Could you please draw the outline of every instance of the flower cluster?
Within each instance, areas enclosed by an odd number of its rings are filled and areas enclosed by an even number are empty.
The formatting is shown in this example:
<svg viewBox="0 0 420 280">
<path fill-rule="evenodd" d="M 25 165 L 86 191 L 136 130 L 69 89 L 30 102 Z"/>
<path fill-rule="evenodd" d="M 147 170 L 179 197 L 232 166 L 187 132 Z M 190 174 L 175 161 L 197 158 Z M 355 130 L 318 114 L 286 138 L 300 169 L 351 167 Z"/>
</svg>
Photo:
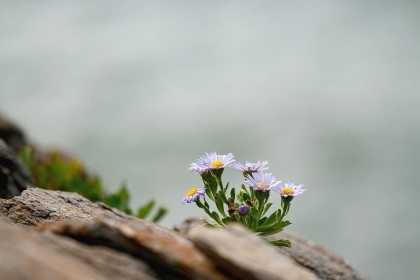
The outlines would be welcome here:
<svg viewBox="0 0 420 280">
<path fill-rule="evenodd" d="M 190 165 L 190 170 L 200 175 L 204 186 L 200 187 L 193 186 L 186 192 L 183 202 L 187 204 L 195 203 L 199 208 L 203 209 L 212 220 L 211 225 L 218 226 L 224 226 L 229 223 L 234 222 L 239 222 L 260 235 L 266 236 L 275 234 L 283 230 L 283 228 L 291 223 L 285 218 L 290 209 L 291 202 L 294 197 L 302 194 L 305 190 L 302 185 L 297 185 L 290 181 L 283 182 L 277 179 L 271 173 L 267 173 L 268 167 L 268 161 L 247 162 L 243 163 L 238 162 L 231 153 L 225 155 L 214 153 L 206 153 Z M 229 183 L 225 184 L 222 181 L 222 175 L 225 168 L 228 167 L 242 172 L 244 179 L 242 184 L 238 191 L 234 188 L 229 188 Z M 270 193 L 275 193 L 281 197 L 281 204 L 276 209 L 269 211 L 273 204 L 269 201 Z M 278 246 L 290 246 L 290 242 L 286 240 L 269 241 Z M 214 205 L 217 211 L 212 210 L 209 202 Z"/>
</svg>

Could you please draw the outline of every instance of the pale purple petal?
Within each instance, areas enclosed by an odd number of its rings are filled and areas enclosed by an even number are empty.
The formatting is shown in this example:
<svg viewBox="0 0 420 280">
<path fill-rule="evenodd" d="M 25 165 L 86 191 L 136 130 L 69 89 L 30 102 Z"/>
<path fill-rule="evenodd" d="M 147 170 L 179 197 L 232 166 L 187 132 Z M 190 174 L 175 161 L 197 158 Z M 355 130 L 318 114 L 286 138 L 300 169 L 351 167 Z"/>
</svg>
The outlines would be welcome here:
<svg viewBox="0 0 420 280">
<path fill-rule="evenodd" d="M 297 185 L 292 182 L 293 181 L 288 181 L 275 189 L 277 190 L 275 191 L 279 192 L 282 197 L 293 197 L 297 196 L 301 194 L 305 191 L 304 186 L 301 184 Z M 290 188 L 292 191 L 291 193 L 287 193 L 290 192 Z"/>
<path fill-rule="evenodd" d="M 212 153 L 206 153 L 190 165 L 190 170 L 197 173 L 201 175 L 202 174 L 210 170 L 217 169 L 221 169 L 227 167 L 231 167 L 235 166 L 236 162 L 232 153 L 229 153 L 225 155 L 220 155 L 214 152 L 210 152 Z M 221 162 L 222 164 L 221 166 L 216 168 L 211 166 L 211 163 L 216 160 Z"/>
<path fill-rule="evenodd" d="M 182 200 L 184 204 L 190 204 L 194 202 L 195 202 L 200 199 L 200 198 L 205 196 L 205 189 L 201 187 L 199 187 L 198 189 L 197 187 L 197 192 L 192 195 L 188 195 L 184 196 L 183 200 Z"/>
<path fill-rule="evenodd" d="M 238 162 L 234 163 L 236 164 L 232 167 L 240 171 L 250 173 L 262 172 L 267 170 L 268 168 L 268 163 L 267 161 L 263 161 L 251 162 L 246 161 L 245 164 L 243 164 Z"/>
<path fill-rule="evenodd" d="M 273 188 L 278 188 L 278 187 L 281 183 L 281 181 L 277 181 L 275 177 L 270 173 L 266 173 L 258 172 L 257 173 L 253 173 L 253 174 L 246 177 L 244 181 L 244 184 L 256 190 L 263 191 L 269 191 Z"/>
</svg>

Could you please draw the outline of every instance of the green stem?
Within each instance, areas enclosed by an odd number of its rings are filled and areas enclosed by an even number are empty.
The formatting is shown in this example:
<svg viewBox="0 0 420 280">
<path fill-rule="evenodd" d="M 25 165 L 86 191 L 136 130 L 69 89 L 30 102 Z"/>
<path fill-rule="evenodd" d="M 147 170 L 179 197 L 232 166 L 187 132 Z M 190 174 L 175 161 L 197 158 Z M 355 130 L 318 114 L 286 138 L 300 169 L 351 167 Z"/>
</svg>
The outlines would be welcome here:
<svg viewBox="0 0 420 280">
<path fill-rule="evenodd" d="M 215 192 L 213 194 L 216 207 L 219 212 L 224 218 L 227 217 L 227 216 L 224 209 L 224 204 L 228 204 L 228 202 L 224 191 L 223 184 L 221 178 L 221 174 L 217 174 L 213 172 L 211 172 L 212 175 L 215 180 L 216 184 Z"/>
<path fill-rule="evenodd" d="M 228 202 L 226 195 L 226 193 L 221 177 L 216 177 L 217 182 L 220 188 L 220 193 L 221 191 L 223 201 L 227 204 Z"/>
<path fill-rule="evenodd" d="M 290 209 L 290 200 L 282 200 L 281 207 L 282 205 L 282 213 L 280 219 L 280 220 L 284 220 L 283 219 L 288 213 Z"/>
<path fill-rule="evenodd" d="M 222 226 L 224 226 L 224 225 L 220 219 L 219 219 L 213 215 L 208 206 L 208 204 L 206 200 L 204 201 L 207 203 L 203 204 L 200 200 L 197 200 L 196 203 L 198 207 L 204 209 L 208 216 L 213 219 L 216 223 Z"/>
</svg>

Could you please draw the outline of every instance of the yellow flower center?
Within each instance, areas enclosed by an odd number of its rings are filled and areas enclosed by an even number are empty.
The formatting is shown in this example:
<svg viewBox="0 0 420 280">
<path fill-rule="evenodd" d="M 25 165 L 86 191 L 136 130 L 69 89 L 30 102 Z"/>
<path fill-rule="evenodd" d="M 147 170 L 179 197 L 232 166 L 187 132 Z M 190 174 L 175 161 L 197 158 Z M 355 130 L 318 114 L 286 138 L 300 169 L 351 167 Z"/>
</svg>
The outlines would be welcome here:
<svg viewBox="0 0 420 280">
<path fill-rule="evenodd" d="M 198 192 L 198 188 L 194 186 L 190 188 L 185 194 L 187 197 L 191 197 L 197 194 Z"/>
<path fill-rule="evenodd" d="M 281 189 L 281 195 L 288 196 L 293 196 L 294 193 L 294 189 L 291 187 L 287 186 Z"/>
<path fill-rule="evenodd" d="M 222 161 L 218 160 L 214 160 L 210 163 L 210 167 L 213 168 L 220 168 L 224 166 L 224 163 Z"/>
</svg>

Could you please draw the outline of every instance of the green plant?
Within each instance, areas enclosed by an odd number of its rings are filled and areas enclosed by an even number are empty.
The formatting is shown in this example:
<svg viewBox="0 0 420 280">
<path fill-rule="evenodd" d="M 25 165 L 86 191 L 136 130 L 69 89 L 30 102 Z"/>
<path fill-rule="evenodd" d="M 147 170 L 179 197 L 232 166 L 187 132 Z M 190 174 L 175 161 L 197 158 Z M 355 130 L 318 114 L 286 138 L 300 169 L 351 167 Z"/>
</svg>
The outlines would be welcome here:
<svg viewBox="0 0 420 280">
<path fill-rule="evenodd" d="M 228 224 L 234 222 L 242 224 L 259 235 L 264 237 L 271 236 L 282 231 L 286 227 L 292 223 L 285 218 L 289 212 L 292 200 L 305 191 L 302 185 L 296 185 L 290 181 L 283 182 L 278 180 L 270 173 L 265 172 L 268 168 L 266 161 L 259 161 L 254 163 L 248 162 L 243 164 L 235 160 L 234 156 L 230 153 L 225 155 L 214 153 L 206 153 L 196 161 L 191 164 L 190 169 L 200 175 L 203 182 L 204 187 L 193 186 L 187 191 L 183 200 L 185 204 L 190 204 L 194 203 L 206 213 L 212 219 L 208 223 L 214 226 L 218 226 L 223 227 Z M 222 175 L 226 166 L 241 171 L 243 178 L 243 183 L 238 190 L 231 186 L 222 182 Z M 289 240 L 278 239 L 269 241 L 276 246 L 285 246 L 289 247 L 291 245 Z M 278 194 L 281 198 L 281 202 L 279 206 L 274 205 L 269 199 L 271 194 Z"/>
<path fill-rule="evenodd" d="M 106 191 L 99 176 L 88 173 L 81 162 L 58 151 L 49 152 L 41 155 L 36 153 L 31 147 L 28 146 L 23 148 L 19 154 L 19 157 L 31 173 L 32 179 L 35 185 L 42 188 L 53 190 L 58 190 L 78 193 L 83 196 L 95 202 L 99 201 L 118 209 L 128 214 L 133 214 L 130 204 L 130 194 L 125 182 L 122 183 L 115 192 L 110 192 Z M 154 222 L 159 222 L 166 214 L 168 209 L 161 207 L 158 208 L 154 215 L 151 215 L 156 205 L 155 201 L 151 200 L 139 208 L 136 213 L 138 217 L 143 219 L 150 218 Z"/>
</svg>

